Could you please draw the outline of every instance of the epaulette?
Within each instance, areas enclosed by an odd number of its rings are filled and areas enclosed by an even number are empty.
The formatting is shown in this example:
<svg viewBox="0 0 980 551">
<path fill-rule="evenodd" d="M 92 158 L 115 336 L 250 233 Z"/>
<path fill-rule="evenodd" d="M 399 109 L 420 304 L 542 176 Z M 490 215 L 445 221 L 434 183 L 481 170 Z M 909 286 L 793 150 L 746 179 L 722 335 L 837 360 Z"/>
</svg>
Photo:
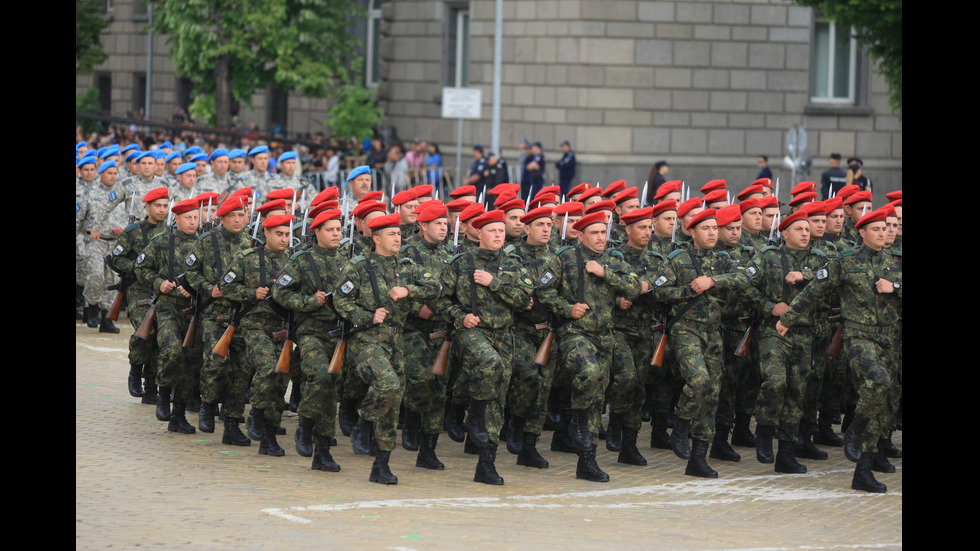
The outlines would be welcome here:
<svg viewBox="0 0 980 551">
<path fill-rule="evenodd" d="M 399 265 L 400 264 L 408 264 L 413 265 L 415 264 L 414 260 L 409 257 L 404 257 L 398 260 Z"/>
<path fill-rule="evenodd" d="M 672 259 L 674 258 L 685 251 L 685 249 L 678 248 L 668 254 L 668 259 Z"/>
<path fill-rule="evenodd" d="M 350 259 L 351 264 L 356 264 L 365 260 L 365 256 L 363 255 L 356 255 Z"/>
<path fill-rule="evenodd" d="M 515 246 L 511 244 L 510 244 L 503 246 L 503 252 L 509 255 L 513 254 L 516 250 Z"/>
<path fill-rule="evenodd" d="M 890 249 L 889 252 L 894 256 L 902 257 L 902 251 L 898 249 Z"/>
<path fill-rule="evenodd" d="M 139 222 L 138 222 L 131 224 L 124 228 L 124 232 L 128 233 L 138 228 L 139 226 Z"/>
<path fill-rule="evenodd" d="M 841 258 L 854 255 L 857 251 L 859 249 L 855 248 L 851 248 L 843 251 L 839 254 L 840 259 Z"/>
<path fill-rule="evenodd" d="M 821 257 L 825 257 L 827 256 L 825 252 L 819 248 L 814 248 L 809 252 L 816 255 Z"/>
<path fill-rule="evenodd" d="M 253 253 L 258 249 L 254 248 L 248 248 L 250 249 L 245 249 L 240 252 L 239 254 L 239 258 L 244 258 Z"/>
<path fill-rule="evenodd" d="M 665 259 L 665 257 L 660 253 L 654 250 L 650 249 L 645 249 L 645 253 L 649 256 L 653 256 L 661 259 Z"/>
<path fill-rule="evenodd" d="M 779 247 L 772 245 L 768 245 L 761 249 L 760 252 L 764 252 L 768 250 L 772 250 L 776 251 L 779 250 Z"/>
<path fill-rule="evenodd" d="M 723 256 L 729 258 L 731 258 L 731 255 L 726 251 L 719 251 L 716 253 L 720 256 Z"/>
<path fill-rule="evenodd" d="M 452 264 L 454 262 L 459 258 L 463 256 L 464 253 L 458 253 L 454 255 L 447 261 L 448 264 Z"/>
<path fill-rule="evenodd" d="M 411 244 L 405 243 L 407 244 L 402 245 L 399 251 L 401 253 L 405 252 L 410 246 L 411 248 Z"/>
<path fill-rule="evenodd" d="M 570 245 L 565 245 L 560 247 L 555 251 L 556 256 L 557 255 L 561 255 L 565 252 L 571 249 L 573 247 Z"/>
<path fill-rule="evenodd" d="M 303 249 L 305 250 L 300 250 L 296 252 L 290 256 L 290 260 L 298 259 L 299 257 L 308 251 L 308 249 Z"/>
<path fill-rule="evenodd" d="M 197 239 L 199 241 L 203 241 L 205 237 L 209 236 L 214 232 L 212 231 L 207 231 L 199 236 Z"/>
<path fill-rule="evenodd" d="M 341 246 L 347 243 L 350 243 L 351 241 L 352 240 L 348 237 L 343 237 L 340 243 Z"/>
<path fill-rule="evenodd" d="M 754 255 L 755 251 L 754 247 L 747 245 L 743 245 L 741 248 L 743 252 L 753 253 Z"/>
<path fill-rule="evenodd" d="M 624 254 L 620 251 L 615 249 L 608 250 L 610 255 L 621 260 L 625 260 L 625 258 Z"/>
</svg>

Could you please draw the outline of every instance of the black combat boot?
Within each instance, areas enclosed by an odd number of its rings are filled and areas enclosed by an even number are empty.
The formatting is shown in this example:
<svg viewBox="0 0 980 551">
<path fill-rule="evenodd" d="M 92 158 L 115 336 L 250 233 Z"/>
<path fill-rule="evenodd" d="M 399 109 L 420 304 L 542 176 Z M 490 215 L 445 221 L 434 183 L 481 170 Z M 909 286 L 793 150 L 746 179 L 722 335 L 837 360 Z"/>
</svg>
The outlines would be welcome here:
<svg viewBox="0 0 980 551">
<path fill-rule="evenodd" d="M 697 439 L 693 439 L 693 445 L 691 449 L 690 456 L 685 472 L 686 475 L 707 478 L 718 478 L 718 473 L 709 466 L 706 461 L 706 457 L 708 450 L 708 445 L 706 441 Z"/>
<path fill-rule="evenodd" d="M 474 481 L 492 485 L 504 485 L 504 479 L 496 472 L 495 463 L 497 448 L 497 444 L 490 444 L 481 448 L 479 458 L 474 477 Z"/>
<path fill-rule="evenodd" d="M 276 425 L 264 419 L 262 412 L 256 412 L 256 422 L 262 424 L 263 434 L 258 451 L 259 455 L 267 455 L 275 457 L 280 457 L 285 455 L 285 451 L 278 443 L 276 437 Z"/>
<path fill-rule="evenodd" d="M 620 452 L 617 461 L 621 463 L 630 465 L 643 466 L 647 464 L 647 460 L 639 453 L 637 446 L 638 431 L 634 429 L 622 428 L 622 443 Z M 607 438 L 607 447 L 608 445 L 608 436 Z"/>
<path fill-rule="evenodd" d="M 170 404 L 172 389 L 171 387 L 166 387 L 160 386 L 156 406 L 156 416 L 159 421 L 169 421 L 171 418 L 171 409 Z"/>
<path fill-rule="evenodd" d="M 871 469 L 872 461 L 872 454 L 868 453 L 861 456 L 857 462 L 852 482 L 852 489 L 865 491 L 872 493 L 886 493 L 886 488 L 885 484 L 879 482 L 875 479 Z"/>
<path fill-rule="evenodd" d="M 606 447 L 608 451 L 618 452 L 622 450 L 623 442 L 623 424 L 624 414 L 610 413 L 608 425 L 606 432 Z"/>
<path fill-rule="evenodd" d="M 579 453 L 572 444 L 568 433 L 569 419 L 570 414 L 567 412 L 563 412 L 559 416 L 555 430 L 552 439 L 550 447 L 551 451 L 570 453 Z"/>
<path fill-rule="evenodd" d="M 314 436 L 313 440 L 315 444 L 311 469 L 329 472 L 341 472 L 341 467 L 335 462 L 330 453 L 330 438 L 322 436 Z"/>
<path fill-rule="evenodd" d="M 889 431 L 886 438 L 879 438 L 878 444 L 879 446 L 879 451 L 889 458 L 901 458 L 903 454 L 902 450 L 896 447 L 892 441 L 892 436 L 893 432 Z"/>
<path fill-rule="evenodd" d="M 466 434 L 464 438 L 464 453 L 470 455 L 478 455 L 480 451 L 480 446 L 477 445 L 469 434 Z"/>
<path fill-rule="evenodd" d="M 142 404 L 157 404 L 158 390 L 154 378 L 145 378 L 143 387 L 144 389 L 141 401 Z"/>
<path fill-rule="evenodd" d="M 350 399 L 341 400 L 338 415 L 338 420 L 342 433 L 346 436 L 350 436 L 353 428 L 357 421 L 359 416 L 358 411 L 358 401 Z"/>
<path fill-rule="evenodd" d="M 465 414 L 465 404 L 459 404 L 451 401 L 446 413 L 445 420 L 446 429 L 450 439 L 456 442 L 463 442 L 465 437 L 466 430 L 463 422 Z"/>
<path fill-rule="evenodd" d="M 90 328 L 94 328 L 99 327 L 99 309 L 98 305 L 92 306 L 91 305 L 86 307 L 85 311 L 86 321 L 86 325 Z"/>
<path fill-rule="evenodd" d="M 873 454 L 871 467 L 873 471 L 884 473 L 892 473 L 896 472 L 895 466 L 888 461 L 888 456 L 885 450 L 884 439 L 879 438 L 877 445 L 878 452 Z"/>
<path fill-rule="evenodd" d="M 128 389 L 131 396 L 136 397 L 141 397 L 145 394 L 141 384 L 141 378 L 143 366 L 138 364 L 131 364 L 131 368 L 128 377 Z"/>
<path fill-rule="evenodd" d="M 391 452 L 378 450 L 372 468 L 369 481 L 389 485 L 397 484 L 399 479 L 390 471 L 389 462 Z"/>
<path fill-rule="evenodd" d="M 250 439 L 256 441 L 260 441 L 263 437 L 263 433 L 260 418 L 257 418 L 257 412 L 256 408 L 252 407 L 248 416 L 246 419 L 246 432 Z"/>
<path fill-rule="evenodd" d="M 402 432 L 402 447 L 407 450 L 412 451 L 416 451 L 420 449 L 420 432 L 422 419 L 421 414 L 407 410 L 405 417 L 405 423 Z"/>
<path fill-rule="evenodd" d="M 297 454 L 303 457 L 310 457 L 314 454 L 313 433 L 313 420 L 304 416 L 300 415 L 298 421 L 298 425 L 294 436 L 295 442 L 295 446 Z"/>
<path fill-rule="evenodd" d="M 251 445 L 251 440 L 244 434 L 242 432 L 239 426 L 239 420 L 235 419 L 226 418 L 224 422 L 224 430 L 222 438 L 222 444 L 246 447 Z"/>
<path fill-rule="evenodd" d="M 287 404 L 287 408 L 292 412 L 297 412 L 302 398 L 301 385 L 295 384 L 291 384 L 291 390 L 289 399 Z"/>
<path fill-rule="evenodd" d="M 215 431 L 215 416 L 218 408 L 216 404 L 211 404 L 202 401 L 199 413 L 199 428 L 201 432 L 212 433 Z"/>
<path fill-rule="evenodd" d="M 486 411 L 488 402 L 484 400 L 479 400 L 471 399 L 468 414 L 465 421 L 465 425 L 472 442 L 481 447 L 489 446 L 489 436 L 486 424 Z"/>
<path fill-rule="evenodd" d="M 814 423 L 809 425 L 801 424 L 798 443 L 796 444 L 795 456 L 815 460 L 828 460 L 828 453 L 816 447 L 811 439 L 817 434 L 817 427 Z"/>
<path fill-rule="evenodd" d="M 775 429 L 773 426 L 765 425 L 757 425 L 755 439 L 756 437 L 756 450 L 757 460 L 762 463 L 769 464 L 774 463 L 775 460 L 773 452 L 773 441 Z"/>
<path fill-rule="evenodd" d="M 591 445 L 589 450 L 585 451 L 578 451 L 579 457 L 576 469 L 576 479 L 583 479 L 595 482 L 608 482 L 609 478 L 608 474 L 602 471 L 599 467 L 596 461 L 596 445 Z"/>
<path fill-rule="evenodd" d="M 845 456 L 851 461 L 856 462 L 862 457 L 862 447 L 865 437 L 865 429 L 868 424 L 868 419 L 855 415 L 854 419 L 848 426 L 844 433 L 843 440 L 843 444 Z"/>
<path fill-rule="evenodd" d="M 537 439 L 537 435 L 527 432 L 522 432 L 522 445 L 521 450 L 518 454 L 517 461 L 518 465 L 528 466 L 542 469 L 549 467 L 549 462 L 542 457 L 536 448 Z"/>
<path fill-rule="evenodd" d="M 580 410 L 572 410 L 567 431 L 569 438 L 569 442 L 574 449 L 578 451 L 587 451 L 593 447 L 592 440 L 589 430 L 589 414 L 588 410 L 582 409 Z"/>
<path fill-rule="evenodd" d="M 721 425 L 716 425 L 716 432 L 710 450 L 710 458 L 726 461 L 736 462 L 740 462 L 740 454 L 737 453 L 728 442 L 729 428 Z"/>
<path fill-rule="evenodd" d="M 653 394 L 655 390 L 654 386 L 650 385 L 645 387 L 645 400 L 643 405 L 641 408 L 641 423 L 651 422 L 652 418 L 652 412 Z"/>
<path fill-rule="evenodd" d="M 196 430 L 186 419 L 186 404 L 178 403 L 173 403 L 173 411 L 170 417 L 168 425 L 168 431 L 173 432 L 178 432 L 184 434 L 194 434 Z"/>
<path fill-rule="evenodd" d="M 652 415 L 651 424 L 651 441 L 650 446 L 651 448 L 668 450 L 672 449 L 669 436 L 666 431 L 667 427 L 667 416 L 663 413 L 656 413 Z"/>
<path fill-rule="evenodd" d="M 439 434 L 421 434 L 419 444 L 419 453 L 418 451 L 416 466 L 419 467 L 432 470 L 444 470 L 445 466 L 437 457 L 435 451 L 438 442 Z"/>
<path fill-rule="evenodd" d="M 807 467 L 796 460 L 796 453 L 797 443 L 792 441 L 784 440 L 778 440 L 778 451 L 775 458 L 774 471 L 780 473 L 799 474 L 803 474 L 807 472 Z"/>
<path fill-rule="evenodd" d="M 731 442 L 733 446 L 748 447 L 752 448 L 756 447 L 756 441 L 750 429 L 751 416 L 746 413 L 736 413 L 735 418 L 735 422 Z"/>
<path fill-rule="evenodd" d="M 519 455 L 523 447 L 523 442 L 524 428 L 526 425 L 526 419 L 522 417 L 518 417 L 514 416 L 510 421 L 506 445 L 508 452 Z"/>
<path fill-rule="evenodd" d="M 689 443 L 689 433 L 691 424 L 690 420 L 686 420 L 677 418 L 673 429 L 670 435 L 670 439 L 671 447 L 677 457 L 684 459 L 691 459 L 691 449 Z"/>
<path fill-rule="evenodd" d="M 111 333 L 116 334 L 120 333 L 120 329 L 114 325 L 113 321 L 107 317 L 107 310 L 102 308 L 100 312 L 99 333 Z"/>
<path fill-rule="evenodd" d="M 373 432 L 373 423 L 368 421 L 361 416 L 352 430 L 350 437 L 354 453 L 358 455 L 370 455 L 372 450 L 371 444 Z"/>
<path fill-rule="evenodd" d="M 821 414 L 818 420 L 818 432 L 813 438 L 813 443 L 833 447 L 842 447 L 843 443 L 842 439 L 834 433 L 831 416 Z"/>
</svg>

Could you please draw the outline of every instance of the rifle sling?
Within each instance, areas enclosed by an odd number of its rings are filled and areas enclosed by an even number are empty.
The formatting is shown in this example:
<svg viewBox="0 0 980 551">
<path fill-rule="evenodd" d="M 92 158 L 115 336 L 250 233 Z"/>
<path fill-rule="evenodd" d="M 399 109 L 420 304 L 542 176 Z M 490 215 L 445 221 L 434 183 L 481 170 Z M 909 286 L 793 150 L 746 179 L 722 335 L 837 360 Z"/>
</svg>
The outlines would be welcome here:
<svg viewBox="0 0 980 551">
<path fill-rule="evenodd" d="M 478 307 L 477 298 L 477 291 L 475 279 L 475 272 L 476 270 L 473 252 L 469 252 L 466 256 L 468 263 L 470 274 L 471 285 L 470 286 L 470 291 L 471 313 L 478 318 L 482 316 Z"/>
<path fill-rule="evenodd" d="M 700 298 L 707 293 L 701 293 L 689 301 L 682 307 L 676 313 L 673 317 L 668 320 L 664 327 L 664 332 L 666 335 L 670 328 L 686 314 L 692 307 L 696 305 Z M 692 251 L 688 252 L 695 270 L 699 276 L 703 275 L 703 271 L 699 261 L 696 256 Z"/>
<path fill-rule="evenodd" d="M 790 270 L 788 258 L 785 249 L 785 244 L 780 249 L 783 274 L 782 283 L 782 302 L 789 305 L 790 286 L 786 279 L 786 277 Z"/>
<path fill-rule="evenodd" d="M 216 233 L 211 235 L 211 239 L 210 239 L 214 254 L 214 263 L 216 267 L 216 272 L 219 278 L 225 273 L 223 269 L 223 265 L 219 246 L 218 241 L 218 236 Z"/>
<path fill-rule="evenodd" d="M 374 297 L 379 308 L 382 304 L 380 289 L 378 285 L 375 269 L 368 256 L 365 256 L 365 262 Z"/>
<path fill-rule="evenodd" d="M 578 271 L 577 278 L 577 299 L 578 303 L 585 303 L 585 294 L 584 290 L 585 280 L 585 265 L 583 256 L 580 248 L 576 247 L 576 258 Z"/>
</svg>

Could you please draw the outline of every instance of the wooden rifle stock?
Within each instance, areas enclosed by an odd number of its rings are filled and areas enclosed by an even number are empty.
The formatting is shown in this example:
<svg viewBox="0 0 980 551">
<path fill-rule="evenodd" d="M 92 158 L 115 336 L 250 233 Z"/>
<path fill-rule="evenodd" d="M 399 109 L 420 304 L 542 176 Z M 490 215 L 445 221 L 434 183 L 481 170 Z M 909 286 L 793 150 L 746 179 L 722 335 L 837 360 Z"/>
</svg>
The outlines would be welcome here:
<svg viewBox="0 0 980 551">
<path fill-rule="evenodd" d="M 336 346 L 328 366 L 328 373 L 337 376 L 341 375 L 343 359 L 346 348 L 346 335 L 338 343 Z"/>
<path fill-rule="evenodd" d="M 237 327 L 232 324 L 226 330 L 218 342 L 213 349 L 212 353 L 223 358 L 227 356 L 233 336 Z"/>
<path fill-rule="evenodd" d="M 443 342 L 431 368 L 430 373 L 437 376 L 445 376 L 447 371 L 449 354 L 450 353 L 451 343 L 450 339 L 446 338 L 443 331 Z"/>
<path fill-rule="evenodd" d="M 193 309 L 188 327 L 187 332 L 183 341 L 183 348 L 192 348 L 196 341 L 196 335 L 199 318 L 196 309 Z"/>
<path fill-rule="evenodd" d="M 839 313 L 828 318 L 828 321 L 833 322 L 840 322 L 826 350 L 827 355 L 835 358 L 839 357 L 842 347 L 843 321 L 842 317 Z"/>
<path fill-rule="evenodd" d="M 538 349 L 533 360 L 533 363 L 539 366 L 547 366 L 555 336 L 555 332 L 550 323 L 546 323 L 542 324 L 536 324 L 535 328 L 540 330 L 545 329 L 549 330 Z"/>
<path fill-rule="evenodd" d="M 739 318 L 739 320 L 743 322 L 748 321 L 749 325 L 734 352 L 735 355 L 743 359 L 747 359 L 750 351 L 750 347 L 757 329 L 754 316 L 749 318 Z"/>
<path fill-rule="evenodd" d="M 148 340 L 156 315 L 155 308 L 155 304 L 158 294 L 155 293 L 150 300 L 148 309 L 140 325 L 134 334 L 138 338 L 144 340 Z"/>
<path fill-rule="evenodd" d="M 281 373 L 289 374 L 290 370 L 291 356 L 293 345 L 293 341 L 288 337 L 285 342 L 277 363 L 276 370 Z"/>
<path fill-rule="evenodd" d="M 117 321 L 120 313 L 124 295 L 124 292 L 120 290 L 117 294 L 106 316 L 109 320 Z"/>
<path fill-rule="evenodd" d="M 667 334 L 665 332 L 661 337 L 656 347 L 652 356 L 650 366 L 662 367 L 665 353 L 666 341 Z"/>
</svg>

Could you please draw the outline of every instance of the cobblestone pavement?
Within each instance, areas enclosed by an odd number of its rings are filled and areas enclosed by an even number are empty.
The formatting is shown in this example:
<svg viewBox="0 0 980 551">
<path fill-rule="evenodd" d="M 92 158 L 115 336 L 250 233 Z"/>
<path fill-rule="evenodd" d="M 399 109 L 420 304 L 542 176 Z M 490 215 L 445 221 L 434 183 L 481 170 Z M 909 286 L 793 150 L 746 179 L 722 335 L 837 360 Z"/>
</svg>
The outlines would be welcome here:
<svg viewBox="0 0 980 551">
<path fill-rule="evenodd" d="M 770 466 L 756 462 L 753 449 L 736 448 L 744 458 L 739 464 L 708 460 L 721 477 L 709 481 L 684 475 L 685 463 L 668 451 L 640 447 L 649 463 L 646 467 L 623 466 L 600 442 L 599 463 L 612 479 L 606 484 L 575 480 L 576 456 L 548 451 L 552 433 L 546 432 L 539 448 L 552 465 L 546 471 L 521 467 L 503 447 L 496 466 L 506 485 L 488 486 L 471 481 L 477 460 L 443 434 L 437 451 L 447 470 L 429 471 L 414 467 L 416 453 L 399 448 L 392 453 L 391 466 L 400 484 L 386 487 L 368 482 L 372 458 L 354 455 L 345 436 L 333 451 L 342 473 L 310 471 L 310 459 L 296 455 L 293 443 L 297 415 L 287 412 L 283 422 L 289 434 L 278 438 L 288 455 L 279 458 L 257 455 L 257 442 L 247 449 L 221 445 L 221 425 L 214 434 L 182 435 L 166 431 L 166 424 L 155 420 L 153 407 L 127 394 L 127 344 L 132 328 L 120 318 L 121 335 L 106 335 L 76 323 L 76 549 L 169 549 L 194 546 L 199 549 L 618 549 L 774 550 L 779 549 L 893 549 L 902 547 L 902 459 L 894 460 L 897 474 L 875 474 L 889 492 L 876 495 L 850 490 L 853 467 L 839 448 L 830 450 L 829 461 L 804 461 L 810 472 L 804 475 L 777 475 Z M 894 441 L 902 447 L 902 432 L 897 432 Z M 198 416 L 189 413 L 188 420 L 196 426 Z"/>
</svg>

